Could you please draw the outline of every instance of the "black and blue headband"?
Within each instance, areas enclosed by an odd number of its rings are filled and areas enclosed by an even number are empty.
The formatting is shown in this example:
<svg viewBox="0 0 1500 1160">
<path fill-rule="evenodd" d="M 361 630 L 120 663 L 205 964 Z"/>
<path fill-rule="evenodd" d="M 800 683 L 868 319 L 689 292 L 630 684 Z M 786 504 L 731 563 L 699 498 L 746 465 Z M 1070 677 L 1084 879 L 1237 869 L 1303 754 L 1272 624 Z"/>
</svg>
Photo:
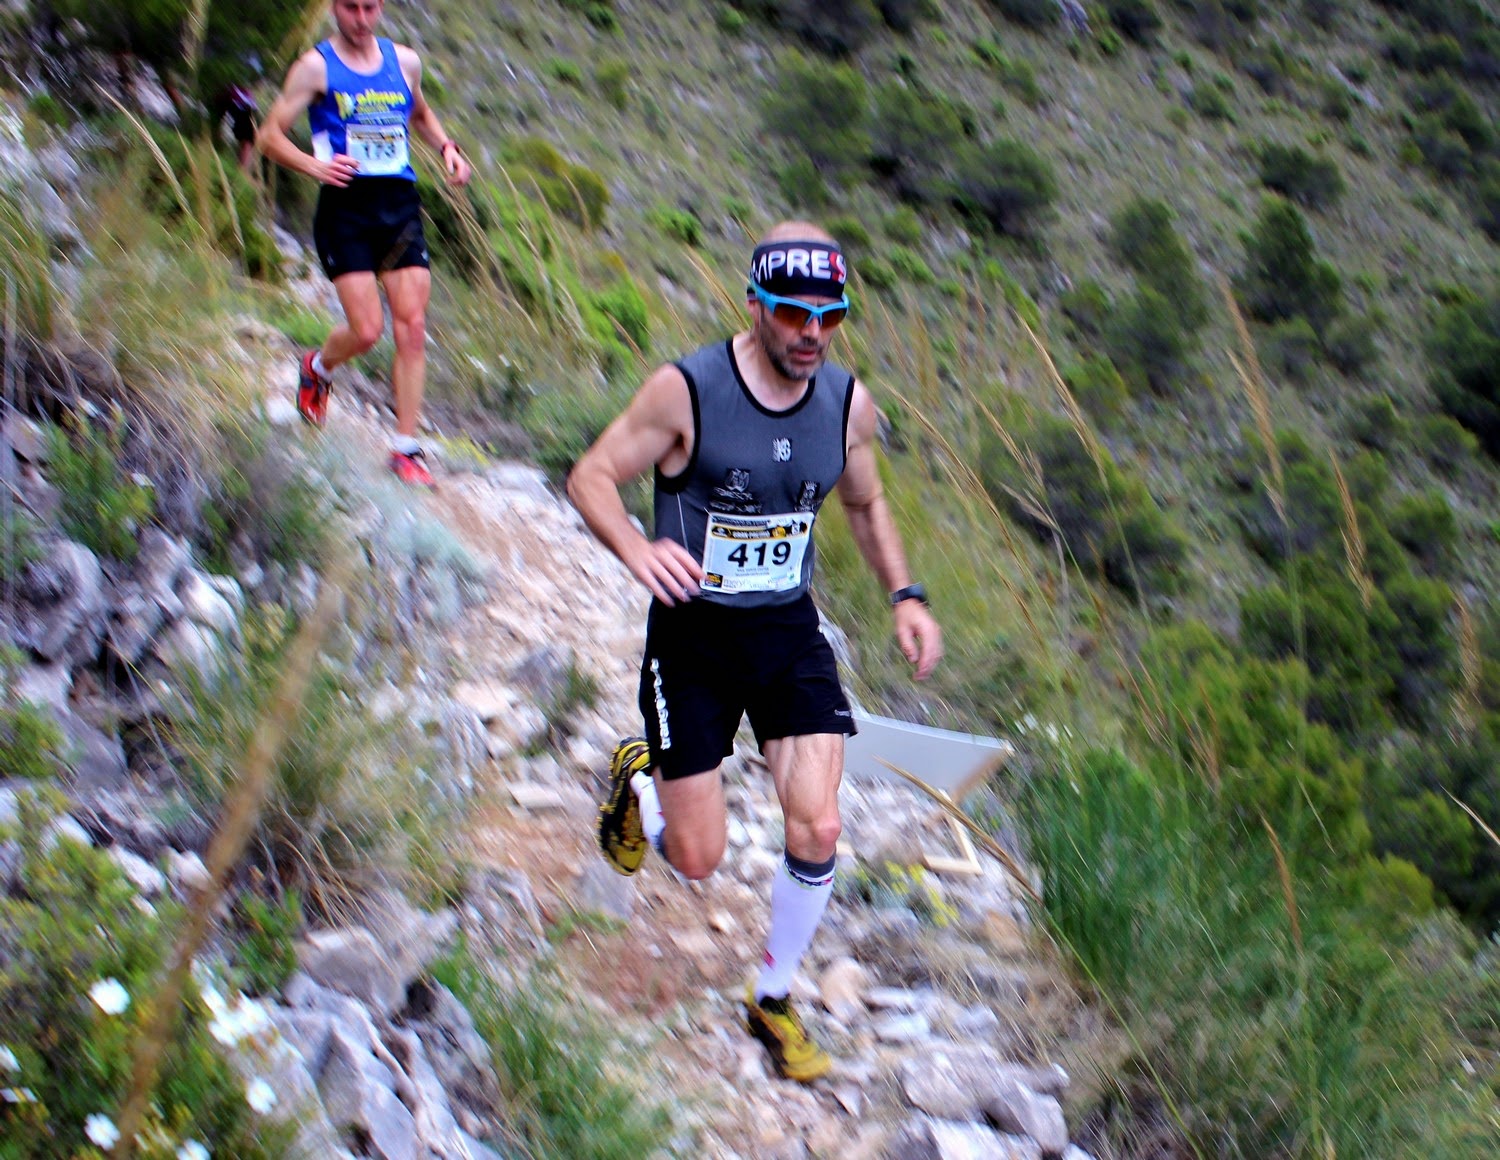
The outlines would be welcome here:
<svg viewBox="0 0 1500 1160">
<path fill-rule="evenodd" d="M 844 257 L 836 244 L 823 241 L 792 240 L 763 243 L 754 249 L 749 276 L 752 282 L 773 295 L 813 297 L 842 298 L 846 293 L 847 268 Z"/>
</svg>

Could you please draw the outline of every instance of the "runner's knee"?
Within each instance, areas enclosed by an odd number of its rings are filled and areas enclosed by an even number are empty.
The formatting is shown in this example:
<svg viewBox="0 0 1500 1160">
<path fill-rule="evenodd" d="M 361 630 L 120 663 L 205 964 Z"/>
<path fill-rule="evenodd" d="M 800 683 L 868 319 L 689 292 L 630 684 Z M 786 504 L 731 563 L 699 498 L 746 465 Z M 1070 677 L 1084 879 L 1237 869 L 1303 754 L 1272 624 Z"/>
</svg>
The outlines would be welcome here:
<svg viewBox="0 0 1500 1160">
<path fill-rule="evenodd" d="M 794 856 L 813 861 L 821 861 L 833 854 L 842 831 L 841 819 L 835 809 L 823 815 L 808 819 L 788 817 L 785 821 L 786 844 L 788 849 Z"/>
<path fill-rule="evenodd" d="M 349 327 L 359 345 L 360 353 L 367 351 L 376 345 L 380 338 L 383 330 L 383 318 L 378 314 L 371 316 L 362 316 L 349 319 Z"/>
<path fill-rule="evenodd" d="M 666 834 L 666 848 L 670 863 L 682 876 L 691 880 L 700 880 L 708 878 L 721 862 L 725 852 L 726 844 L 724 836 L 683 834 L 675 833 L 669 824 Z"/>
<path fill-rule="evenodd" d="M 404 317 L 393 317 L 393 336 L 396 347 L 403 350 L 412 349 L 424 349 L 426 336 L 425 325 L 425 313 L 420 311 Z"/>
</svg>

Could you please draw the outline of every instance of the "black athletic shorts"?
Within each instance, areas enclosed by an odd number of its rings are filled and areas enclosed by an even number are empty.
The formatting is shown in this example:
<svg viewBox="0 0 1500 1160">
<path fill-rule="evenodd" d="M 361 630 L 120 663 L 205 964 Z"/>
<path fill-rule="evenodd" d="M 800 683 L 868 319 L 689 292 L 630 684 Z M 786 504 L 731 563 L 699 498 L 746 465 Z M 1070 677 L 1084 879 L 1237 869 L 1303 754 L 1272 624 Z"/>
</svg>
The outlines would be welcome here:
<svg viewBox="0 0 1500 1160">
<path fill-rule="evenodd" d="M 429 255 L 423 232 L 420 198 L 414 181 L 398 177 L 357 177 L 346 187 L 322 186 L 313 223 L 314 241 L 323 270 L 330 280 L 352 272 L 383 272 L 406 267 L 429 267 Z"/>
<path fill-rule="evenodd" d="M 747 713 L 758 744 L 777 738 L 827 733 L 851 735 L 857 730 L 839 679 L 833 651 L 819 629 L 817 612 L 809 594 L 777 607 L 742 609 L 696 599 L 670 608 L 654 600 L 650 608 L 639 692 L 639 702 L 652 755 L 664 778 L 679 778 L 714 769 L 733 751 L 733 740 L 742 717 Z"/>
</svg>

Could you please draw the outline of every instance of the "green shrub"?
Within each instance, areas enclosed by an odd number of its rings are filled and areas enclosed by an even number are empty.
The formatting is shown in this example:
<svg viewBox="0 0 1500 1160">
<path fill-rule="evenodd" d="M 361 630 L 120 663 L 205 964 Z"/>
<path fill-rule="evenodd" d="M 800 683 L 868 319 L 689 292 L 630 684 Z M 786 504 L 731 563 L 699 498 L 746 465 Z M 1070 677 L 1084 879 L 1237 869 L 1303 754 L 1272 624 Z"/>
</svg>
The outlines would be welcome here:
<svg viewBox="0 0 1500 1160">
<path fill-rule="evenodd" d="M 1183 325 L 1170 298 L 1149 284 L 1141 284 L 1134 292 L 1117 301 L 1105 327 L 1103 339 L 1106 350 L 1123 375 L 1139 389 L 1165 394 L 1186 369 L 1187 361 L 1196 344 L 1195 338 Z"/>
<path fill-rule="evenodd" d="M 555 483 L 561 483 L 576 462 L 622 409 L 622 399 L 595 391 L 569 392 L 555 389 L 541 392 L 531 397 L 521 417 L 523 425 L 535 444 L 535 459 Z"/>
<path fill-rule="evenodd" d="M 907 284 L 913 286 L 929 286 L 934 280 L 934 276 L 930 268 L 921 256 L 905 246 L 895 245 L 890 248 L 887 258 L 896 274 Z"/>
<path fill-rule="evenodd" d="M 1317 258 L 1312 235 L 1302 214 L 1289 201 L 1273 195 L 1265 198 L 1253 232 L 1245 239 L 1245 265 L 1235 283 L 1249 313 L 1262 321 L 1273 322 L 1302 316 L 1321 335 L 1342 308 L 1342 284 L 1337 271 L 1329 264 Z"/>
<path fill-rule="evenodd" d="M 1439 311 L 1428 342 L 1434 392 L 1445 411 L 1475 434 L 1484 450 L 1493 458 L 1500 458 L 1500 294 L 1492 294 L 1488 299 L 1459 300 Z"/>
<path fill-rule="evenodd" d="M 1059 17 L 1059 10 L 1055 0 L 988 0 L 989 4 L 1004 18 L 1023 27 L 1034 29 L 1045 29 L 1056 23 Z"/>
<path fill-rule="evenodd" d="M 690 210 L 661 205 L 655 208 L 649 215 L 651 222 L 666 236 L 689 246 L 697 246 L 702 244 L 702 224 L 698 217 Z"/>
<path fill-rule="evenodd" d="M 803 155 L 796 155 L 777 174 L 778 188 L 788 203 L 795 208 L 817 209 L 829 205 L 831 199 L 824 173 L 813 159 Z"/>
<path fill-rule="evenodd" d="M 1027 59 L 1008 56 L 999 45 L 987 38 L 974 42 L 973 49 L 977 57 L 993 69 L 1001 84 L 1013 92 L 1027 105 L 1034 108 L 1040 105 L 1046 96 L 1037 78 L 1034 67 Z"/>
<path fill-rule="evenodd" d="M 103 852 L 63 839 L 44 852 L 43 835 L 56 808 L 24 794 L 21 803 L 19 888 L 0 897 L 0 1042 L 14 1055 L 17 1066 L 6 1075 L 7 1097 L 1 1117 L 0 1155 L 17 1157 L 99 1157 L 84 1133 L 88 1117 L 113 1113 L 122 1103 L 130 1082 L 132 1049 L 153 1008 L 152 997 L 174 937 L 175 910 L 141 908 L 136 890 Z M 284 1155 L 291 1143 L 286 1132 L 256 1118 L 246 1104 L 246 1088 L 217 1052 L 191 980 L 174 1031 L 166 1043 L 142 1128 L 143 1138 L 163 1141 L 153 1156 L 172 1156 L 181 1142 L 194 1139 L 216 1155 L 265 1160 Z M 114 1015 L 105 1010 L 106 987 L 123 996 L 126 1007 Z"/>
<path fill-rule="evenodd" d="M 0 277 L 6 285 L 15 287 L 11 294 L 16 325 L 21 332 L 45 339 L 51 336 L 54 291 L 50 247 L 29 204 L 21 200 L 9 189 L 0 188 Z"/>
<path fill-rule="evenodd" d="M 617 109 L 623 109 L 630 101 L 630 82 L 631 74 L 630 61 L 611 56 L 608 60 L 601 60 L 594 68 L 594 82 L 599 88 L 600 95 Z"/>
<path fill-rule="evenodd" d="M 375 872 L 400 874 L 409 838 L 404 825 L 436 807 L 426 797 L 415 765 L 426 753 L 420 738 L 400 721 L 376 723 L 350 687 L 347 663 L 326 655 L 320 657 L 275 759 L 268 791 L 246 850 L 250 865 L 287 889 L 297 888 L 313 914 L 324 919 L 344 913 Z M 223 649 L 209 673 L 179 672 L 179 688 L 172 698 L 167 742 L 180 757 L 183 787 L 194 807 L 214 814 L 238 781 L 254 735 L 273 702 L 296 626 L 284 607 L 263 605 L 242 618 L 243 649 Z M 415 565 L 430 568 L 436 561 L 415 548 Z"/>
<path fill-rule="evenodd" d="M 885 217 L 882 226 L 883 232 L 892 241 L 905 246 L 919 246 L 925 235 L 925 227 L 921 218 L 914 209 L 908 206 L 901 206 Z M 842 240 L 847 240 L 848 236 L 846 232 L 833 229 L 830 225 L 830 232 Z M 869 245 L 869 239 L 867 234 L 864 244 Z"/>
<path fill-rule="evenodd" d="M 1095 355 L 1062 370 L 1061 374 L 1067 386 L 1090 416 L 1107 417 L 1117 416 L 1123 409 L 1129 395 L 1123 379 L 1107 356 Z"/>
<path fill-rule="evenodd" d="M 1261 355 L 1264 365 L 1276 374 L 1292 382 L 1303 383 L 1316 365 L 1320 349 L 1320 342 L 1310 323 L 1305 318 L 1297 317 L 1278 322 L 1271 326 L 1264 336 Z"/>
<path fill-rule="evenodd" d="M 1020 498 L 1037 486 L 998 443 L 983 456 L 982 479 L 991 496 L 1044 543 L 1058 536 L 1069 555 L 1083 570 L 1134 596 L 1161 595 L 1180 590 L 1184 579 L 1182 571 L 1187 554 L 1187 538 L 1158 507 L 1139 478 L 1121 468 L 1102 447 L 1097 462 L 1068 420 L 1041 414 L 1030 421 L 1022 439 L 1040 466 L 1042 494 L 1028 500 Z"/>
<path fill-rule="evenodd" d="M 535 137 L 528 137 L 507 143 L 502 150 L 502 158 L 517 170 L 513 180 L 522 188 L 533 187 L 552 210 L 585 229 L 594 230 L 602 228 L 611 198 L 607 184 L 599 175 L 583 166 L 570 162 L 550 143 Z"/>
<path fill-rule="evenodd" d="M 313 478 L 307 466 L 279 441 L 272 440 L 269 425 L 264 422 L 236 421 L 220 426 L 211 470 L 206 475 L 206 489 L 201 514 L 206 534 L 203 545 L 208 563 L 220 572 L 233 572 L 237 553 L 248 552 L 252 558 L 292 567 L 321 559 L 329 530 L 336 516 L 333 495 Z"/>
<path fill-rule="evenodd" d="M 0 717 L 0 768 L 7 776 L 23 780 L 40 781 L 57 776 L 62 770 L 64 735 L 52 714 L 42 706 L 20 699 L 15 687 L 16 670 L 22 658 L 6 645 L 0 654 Z"/>
<path fill-rule="evenodd" d="M 239 941 L 236 950 L 236 959 L 246 993 L 253 995 L 277 994 L 298 967 L 295 939 L 303 922 L 301 893 L 293 888 L 278 900 L 248 892 L 241 895 L 237 907 Z"/>
<path fill-rule="evenodd" d="M 1322 349 L 1328 360 L 1343 374 L 1351 377 L 1361 375 L 1379 356 L 1377 340 L 1383 319 L 1369 313 L 1342 315 L 1329 324 L 1323 336 Z"/>
<path fill-rule="evenodd" d="M 600 341 L 618 342 L 622 333 L 637 350 L 643 353 L 650 349 L 650 322 L 647 304 L 637 284 L 627 275 L 622 275 L 606 288 L 588 293 L 587 300 L 589 309 L 598 313 L 606 323 L 603 328 L 589 327 Z"/>
<path fill-rule="evenodd" d="M 1175 321 L 1185 333 L 1192 334 L 1208 320 L 1206 296 L 1194 257 L 1175 227 L 1175 215 L 1165 203 L 1149 197 L 1137 197 L 1125 205 L 1113 218 L 1110 239 L 1111 249 L 1116 259 L 1134 272 L 1142 283 L 1168 300 L 1172 306 Z"/>
<path fill-rule="evenodd" d="M 1351 119 L 1355 105 L 1355 98 L 1348 85 L 1338 78 L 1328 77 L 1318 81 L 1318 107 L 1323 116 L 1338 122 L 1347 122 Z M 1362 151 L 1351 146 L 1351 151 L 1361 155 L 1368 155 L 1368 146 Z"/>
<path fill-rule="evenodd" d="M 941 18 L 941 10 L 936 0 L 876 0 L 876 5 L 887 26 L 896 32 L 905 34 L 914 31 L 919 22 L 935 20 Z"/>
<path fill-rule="evenodd" d="M 1235 118 L 1233 105 L 1229 95 L 1219 84 L 1210 82 L 1199 82 L 1190 89 L 1187 99 L 1188 106 L 1195 112 L 1206 119 L 1233 122 Z"/>
<path fill-rule="evenodd" d="M 875 114 L 871 123 L 870 166 L 877 174 L 891 182 L 899 196 L 918 201 L 930 199 L 935 177 L 946 169 L 965 136 L 963 111 L 952 101 L 930 91 L 897 80 L 879 86 L 874 97 Z"/>
<path fill-rule="evenodd" d="M 1367 447 L 1382 451 L 1389 450 L 1401 437 L 1404 425 L 1391 398 L 1383 394 L 1376 397 L 1362 400 L 1356 404 L 1349 425 L 1349 434 L 1357 442 Z"/>
<path fill-rule="evenodd" d="M 525 1142 L 528 1154 L 564 1157 L 574 1160 L 633 1160 L 662 1152 L 670 1141 L 673 1126 L 669 1104 L 656 1100 L 645 1082 L 619 1079 L 599 1063 L 619 1047 L 611 1043 L 607 1026 L 588 1019 L 582 1007 L 559 986 L 535 977 L 520 987 L 500 987 L 463 948 L 434 965 L 433 977 L 451 990 L 473 1016 L 476 1030 L 489 1048 L 507 1106 L 506 1125 L 514 1127 Z"/>
<path fill-rule="evenodd" d="M 1441 492 L 1431 491 L 1425 493 L 1405 496 L 1387 512 L 1387 526 L 1393 537 L 1429 571 L 1438 571 L 1452 556 L 1458 542 L 1458 524 L 1452 508 Z"/>
<path fill-rule="evenodd" d="M 554 79 L 569 87 L 581 90 L 585 85 L 583 70 L 576 62 L 566 58 L 552 57 L 545 63 L 545 72 Z"/>
<path fill-rule="evenodd" d="M 1034 236 L 1051 216 L 1058 189 L 1051 165 L 1031 147 L 1019 141 L 999 140 L 987 146 L 975 147 L 965 152 L 959 164 L 955 185 L 955 201 L 962 210 L 985 221 L 1002 234 L 1024 238 Z"/>
<path fill-rule="evenodd" d="M 1153 44 L 1162 24 L 1161 18 L 1151 0 L 1105 0 L 1103 6 L 1111 24 L 1126 38 L 1138 44 L 1147 45 Z"/>
<path fill-rule="evenodd" d="M 13 497 L 0 497 L 0 532 L 6 550 L 0 553 L 0 583 L 11 586 L 22 577 L 30 564 L 42 558 L 44 553 L 38 539 L 36 523 L 29 513 L 18 505 Z"/>
<path fill-rule="evenodd" d="M 1416 422 L 1417 447 L 1440 473 L 1451 477 L 1473 462 L 1480 449 L 1479 439 L 1450 415 L 1425 415 Z"/>
<path fill-rule="evenodd" d="M 1335 162 L 1325 157 L 1320 157 L 1303 148 L 1272 142 L 1262 143 L 1257 151 L 1260 179 L 1263 185 L 1287 198 L 1311 209 L 1321 209 L 1336 202 L 1343 194 L 1344 182 Z"/>
<path fill-rule="evenodd" d="M 880 12 L 874 0 L 781 0 L 779 22 L 795 40 L 831 57 L 843 57 L 851 55 L 863 47 L 878 30 L 883 22 Z"/>
<path fill-rule="evenodd" d="M 794 152 L 820 168 L 825 167 L 837 172 L 860 164 L 870 155 L 869 102 L 865 78 L 849 65 L 816 61 L 794 51 L 786 54 L 761 109 L 765 126 L 773 134 L 785 140 Z"/>
<path fill-rule="evenodd" d="M 1112 312 L 1113 304 L 1107 292 L 1101 284 L 1091 280 L 1084 280 L 1062 293 L 1059 298 L 1059 308 L 1071 325 L 1072 332 L 1077 339 L 1086 342 L 1098 339 L 1103 333 Z"/>
<path fill-rule="evenodd" d="M 133 560 L 138 550 L 140 530 L 155 509 L 152 488 L 126 475 L 118 463 L 125 439 L 125 418 L 117 412 L 108 430 L 102 430 L 85 421 L 76 424 L 71 438 L 62 428 L 51 428 L 48 460 L 52 481 L 60 493 L 60 522 L 71 537 L 97 553 L 126 562 Z"/>
</svg>

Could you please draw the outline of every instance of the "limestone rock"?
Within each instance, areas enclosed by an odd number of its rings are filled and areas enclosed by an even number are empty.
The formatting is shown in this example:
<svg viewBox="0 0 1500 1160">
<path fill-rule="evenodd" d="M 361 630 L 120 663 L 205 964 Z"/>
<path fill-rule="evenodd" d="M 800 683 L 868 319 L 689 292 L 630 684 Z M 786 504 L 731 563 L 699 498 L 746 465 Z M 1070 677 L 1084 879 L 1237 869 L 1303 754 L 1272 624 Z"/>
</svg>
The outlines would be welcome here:
<svg viewBox="0 0 1500 1160">
<path fill-rule="evenodd" d="M 316 931 L 297 947 L 299 965 L 309 978 L 328 988 L 361 1001 L 382 1016 L 388 1016 L 401 1008 L 405 1001 L 405 983 L 379 941 L 366 928 L 355 927 L 336 930 Z"/>
</svg>

